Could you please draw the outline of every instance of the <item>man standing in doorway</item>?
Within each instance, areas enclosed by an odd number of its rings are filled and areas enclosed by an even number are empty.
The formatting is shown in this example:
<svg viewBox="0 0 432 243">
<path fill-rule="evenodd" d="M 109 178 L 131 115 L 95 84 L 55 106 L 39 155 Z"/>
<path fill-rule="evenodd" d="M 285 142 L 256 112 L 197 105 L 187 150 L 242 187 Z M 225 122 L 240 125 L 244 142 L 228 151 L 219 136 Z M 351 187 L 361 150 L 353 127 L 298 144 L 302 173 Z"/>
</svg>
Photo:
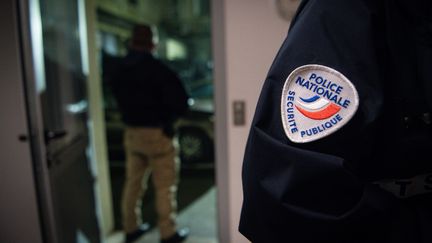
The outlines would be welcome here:
<svg viewBox="0 0 432 243">
<path fill-rule="evenodd" d="M 111 80 L 112 91 L 116 99 L 126 127 L 124 135 L 124 144 L 126 155 L 126 180 L 124 186 L 122 202 L 122 209 L 123 225 L 126 236 L 126 242 L 133 242 L 149 230 L 148 224 L 141 223 L 141 200 L 151 173 L 156 195 L 156 208 L 158 216 L 158 225 L 162 243 L 173 243 L 182 242 L 188 235 L 188 229 L 177 230 L 175 221 L 176 213 L 176 201 L 177 177 L 179 164 L 176 154 L 173 125 L 176 119 L 186 112 L 188 106 L 187 101 L 188 97 L 185 90 L 176 74 L 152 55 L 155 45 L 152 29 L 146 25 L 138 25 L 134 27 L 127 56 L 121 60 L 118 69 Z"/>
</svg>

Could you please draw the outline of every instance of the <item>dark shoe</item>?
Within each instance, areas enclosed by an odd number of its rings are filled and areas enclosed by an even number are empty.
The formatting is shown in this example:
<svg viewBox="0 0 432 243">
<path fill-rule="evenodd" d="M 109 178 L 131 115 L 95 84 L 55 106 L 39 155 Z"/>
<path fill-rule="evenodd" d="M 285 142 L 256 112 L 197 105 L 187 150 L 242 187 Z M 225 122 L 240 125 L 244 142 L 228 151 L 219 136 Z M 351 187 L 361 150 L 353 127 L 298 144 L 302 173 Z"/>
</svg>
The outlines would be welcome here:
<svg viewBox="0 0 432 243">
<path fill-rule="evenodd" d="M 177 230 L 177 231 L 174 235 L 166 239 L 162 239 L 161 242 L 162 243 L 180 243 L 182 242 L 188 237 L 189 233 L 189 229 L 187 228 L 183 228 L 179 230 Z"/>
<path fill-rule="evenodd" d="M 150 225 L 147 223 L 143 223 L 145 224 L 141 224 L 138 229 L 130 233 L 126 233 L 125 242 L 126 243 L 131 243 L 138 239 L 150 230 Z"/>
</svg>

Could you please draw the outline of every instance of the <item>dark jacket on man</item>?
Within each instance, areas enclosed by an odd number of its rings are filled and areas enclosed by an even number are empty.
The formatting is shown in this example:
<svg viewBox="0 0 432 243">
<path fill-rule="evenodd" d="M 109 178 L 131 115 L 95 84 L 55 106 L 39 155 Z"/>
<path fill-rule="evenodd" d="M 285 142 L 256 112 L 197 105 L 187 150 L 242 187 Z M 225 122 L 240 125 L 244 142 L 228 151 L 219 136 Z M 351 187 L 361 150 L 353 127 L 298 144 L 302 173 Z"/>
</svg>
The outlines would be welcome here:
<svg viewBox="0 0 432 243">
<path fill-rule="evenodd" d="M 112 91 L 117 101 L 118 106 L 121 112 L 124 123 L 129 126 L 140 127 L 170 127 L 175 120 L 185 113 L 188 107 L 187 101 L 188 96 L 181 82 L 177 76 L 173 71 L 160 61 L 154 58 L 151 53 L 143 51 L 130 51 L 126 57 L 119 61 L 113 76 L 110 80 Z"/>
</svg>

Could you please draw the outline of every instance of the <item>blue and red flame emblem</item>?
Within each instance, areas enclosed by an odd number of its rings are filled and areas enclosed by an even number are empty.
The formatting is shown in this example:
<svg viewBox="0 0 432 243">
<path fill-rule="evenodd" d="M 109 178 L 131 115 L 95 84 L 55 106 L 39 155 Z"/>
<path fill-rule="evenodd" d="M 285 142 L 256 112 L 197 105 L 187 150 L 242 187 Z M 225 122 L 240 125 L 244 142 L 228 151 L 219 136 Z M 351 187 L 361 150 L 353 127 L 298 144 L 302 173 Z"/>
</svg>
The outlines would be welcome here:
<svg viewBox="0 0 432 243">
<path fill-rule="evenodd" d="M 300 100 L 297 101 L 297 105 L 295 105 L 299 112 L 305 116 L 311 119 L 318 120 L 323 120 L 331 117 L 340 111 L 341 107 L 317 95 L 306 99 L 300 97 Z"/>
</svg>

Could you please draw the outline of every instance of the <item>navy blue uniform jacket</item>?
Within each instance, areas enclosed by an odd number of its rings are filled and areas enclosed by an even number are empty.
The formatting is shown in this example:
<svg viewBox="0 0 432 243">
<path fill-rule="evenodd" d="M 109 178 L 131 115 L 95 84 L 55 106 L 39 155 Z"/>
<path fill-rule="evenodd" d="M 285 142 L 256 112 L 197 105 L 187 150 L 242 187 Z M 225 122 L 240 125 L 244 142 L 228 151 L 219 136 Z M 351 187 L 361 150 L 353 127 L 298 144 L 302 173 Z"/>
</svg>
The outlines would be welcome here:
<svg viewBox="0 0 432 243">
<path fill-rule="evenodd" d="M 243 182 L 244 198 L 239 231 L 253 242 L 276 243 L 280 242 L 295 243 L 354 243 L 358 242 L 371 243 L 432 243 L 432 193 L 426 193 L 402 199 L 379 187 L 375 182 L 385 179 L 411 178 L 416 175 L 432 173 L 430 121 L 406 123 L 421 114 L 430 112 L 432 91 L 432 11 L 430 1 L 366 0 L 308 0 L 302 2 L 292 23 L 288 35 L 278 53 L 266 78 L 256 110 L 249 136 L 243 164 Z M 350 121 L 337 132 L 313 142 L 293 143 L 286 136 L 282 125 L 280 106 L 283 85 L 289 74 L 296 68 L 308 64 L 317 64 L 330 67 L 342 73 L 352 82 L 359 94 L 359 108 Z M 424 189 L 432 191 L 432 175 L 423 180 Z"/>
</svg>

